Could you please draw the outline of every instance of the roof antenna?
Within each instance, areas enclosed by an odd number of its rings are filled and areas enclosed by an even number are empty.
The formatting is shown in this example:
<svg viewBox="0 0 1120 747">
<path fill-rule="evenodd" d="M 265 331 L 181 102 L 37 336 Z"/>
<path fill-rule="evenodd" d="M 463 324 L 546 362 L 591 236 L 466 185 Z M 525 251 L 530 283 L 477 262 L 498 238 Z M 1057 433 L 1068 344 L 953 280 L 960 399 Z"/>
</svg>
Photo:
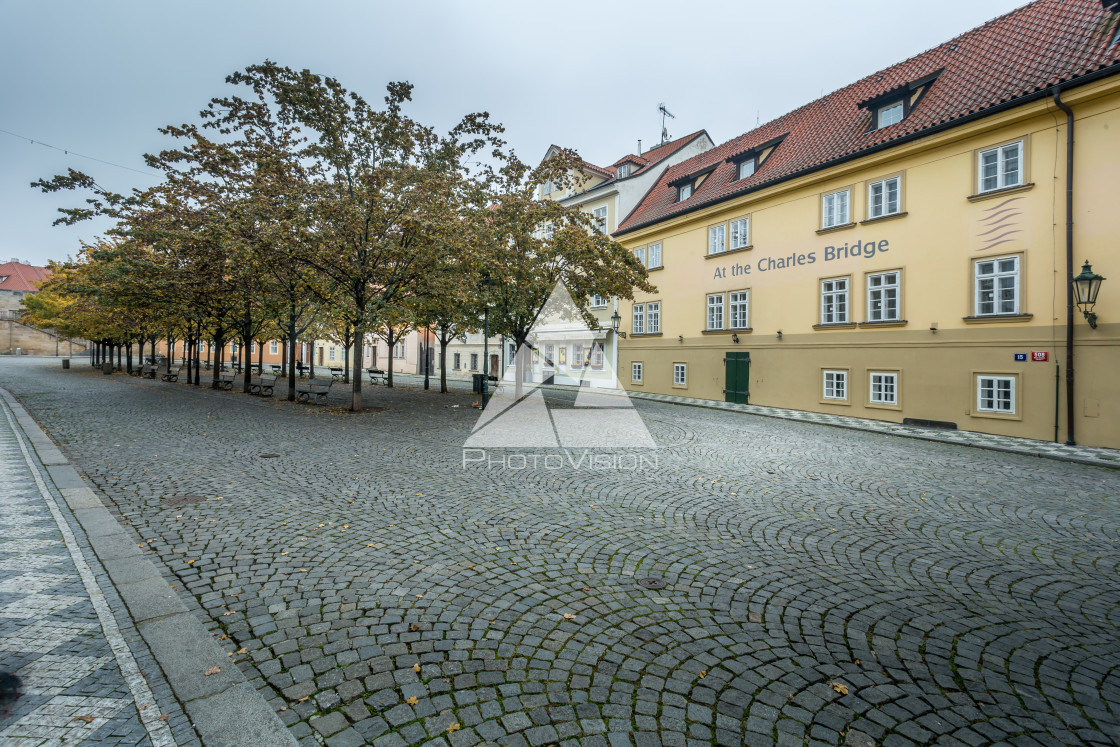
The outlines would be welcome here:
<svg viewBox="0 0 1120 747">
<path fill-rule="evenodd" d="M 756 127 L 759 126 L 760 122 L 760 109 L 756 110 Z"/>
<path fill-rule="evenodd" d="M 661 115 L 661 145 L 664 145 L 669 139 L 666 127 L 666 117 L 675 119 L 675 115 L 668 111 L 664 103 L 660 103 L 658 109 Z"/>
</svg>

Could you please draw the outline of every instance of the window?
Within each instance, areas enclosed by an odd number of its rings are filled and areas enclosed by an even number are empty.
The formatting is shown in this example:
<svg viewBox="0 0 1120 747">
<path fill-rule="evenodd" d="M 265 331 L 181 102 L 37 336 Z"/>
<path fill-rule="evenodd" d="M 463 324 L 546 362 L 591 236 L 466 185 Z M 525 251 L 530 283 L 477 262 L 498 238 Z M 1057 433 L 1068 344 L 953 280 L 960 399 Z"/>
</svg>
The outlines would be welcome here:
<svg viewBox="0 0 1120 747">
<path fill-rule="evenodd" d="M 679 189 L 678 201 L 684 201 L 688 199 L 692 194 L 693 190 L 692 184 L 688 183 L 680 186 Z"/>
<path fill-rule="evenodd" d="M 871 372 L 870 376 L 869 397 L 871 404 L 898 405 L 897 392 L 897 373 Z"/>
<path fill-rule="evenodd" d="M 547 180 L 542 186 L 542 195 L 547 195 L 551 194 L 554 190 L 554 184 L 552 180 Z"/>
<path fill-rule="evenodd" d="M 868 308 L 867 318 L 869 322 L 900 321 L 900 273 L 896 271 L 882 273 L 870 274 L 867 278 Z"/>
<path fill-rule="evenodd" d="M 739 291 L 729 293 L 729 303 L 730 325 L 732 329 L 745 329 L 749 328 L 749 318 L 748 314 L 749 300 L 749 291 Z"/>
<path fill-rule="evenodd" d="M 756 170 L 756 160 L 753 158 L 738 163 L 738 179 L 745 179 L 753 175 Z"/>
<path fill-rule="evenodd" d="M 604 365 L 605 354 L 603 344 L 595 344 L 592 348 L 590 364 L 593 369 L 602 369 Z"/>
<path fill-rule="evenodd" d="M 554 366 L 555 352 L 554 344 L 545 344 L 544 353 L 545 351 L 545 367 L 551 368 Z"/>
<path fill-rule="evenodd" d="M 405 350 L 405 344 L 403 341 L 396 344 L 396 350 L 395 357 L 402 359 L 405 358 L 406 353 Z"/>
<path fill-rule="evenodd" d="M 1019 257 L 1012 256 L 979 261 L 975 262 L 975 316 L 1014 315 L 1019 313 Z"/>
<path fill-rule="evenodd" d="M 843 371 L 827 370 L 823 372 L 824 381 L 823 392 L 823 398 L 831 400 L 847 400 L 847 389 L 846 384 L 847 376 L 847 372 Z"/>
<path fill-rule="evenodd" d="M 709 255 L 723 253 L 726 249 L 726 228 L 723 224 L 716 226 L 709 227 Z"/>
<path fill-rule="evenodd" d="M 628 163 L 619 165 L 617 170 L 619 179 L 628 177 L 631 173 L 632 166 Z"/>
<path fill-rule="evenodd" d="M 276 341 L 270 341 L 269 350 L 270 354 L 279 354 L 279 343 Z"/>
<path fill-rule="evenodd" d="M 979 152 L 979 192 L 985 192 L 1022 185 L 1022 151 L 1023 141 L 1013 143 Z"/>
<path fill-rule="evenodd" d="M 600 233 L 607 234 L 607 207 L 605 206 L 599 207 L 593 209 L 593 218 L 596 226 Z"/>
<path fill-rule="evenodd" d="M 371 347 L 368 343 L 363 346 L 363 356 L 368 359 L 371 355 Z"/>
<path fill-rule="evenodd" d="M 547 223 L 544 227 L 542 232 L 545 239 L 549 240 L 553 239 L 555 232 L 555 228 L 551 223 Z"/>
<path fill-rule="evenodd" d="M 749 244 L 749 232 L 750 220 L 748 216 L 740 219 L 734 220 L 730 222 L 731 238 L 730 247 L 732 250 L 746 248 Z"/>
<path fill-rule="evenodd" d="M 590 300 L 590 306 L 593 308 L 605 308 L 607 305 L 607 299 L 599 294 L 593 294 Z"/>
<path fill-rule="evenodd" d="M 336 348 L 333 346 L 329 346 L 329 354 L 328 356 L 329 360 L 334 361 L 336 358 Z"/>
<path fill-rule="evenodd" d="M 231 353 L 236 354 L 239 352 L 239 344 L 235 342 L 231 342 Z"/>
<path fill-rule="evenodd" d="M 977 410 L 981 412 L 989 412 L 1005 414 L 1015 414 L 1015 378 L 1010 376 L 982 376 L 977 376 Z"/>
<path fill-rule="evenodd" d="M 849 224 L 849 189 L 843 190 L 824 195 L 822 199 L 822 228 L 829 228 Z"/>
<path fill-rule="evenodd" d="M 651 302 L 646 304 L 647 326 L 648 333 L 653 334 L 657 334 L 661 332 L 660 327 L 660 302 Z"/>
<path fill-rule="evenodd" d="M 722 330 L 724 321 L 724 298 L 723 294 L 713 294 L 707 296 L 707 330 Z"/>
<path fill-rule="evenodd" d="M 849 322 L 848 307 L 848 278 L 836 278 L 821 281 L 821 324 L 844 324 Z"/>
<path fill-rule="evenodd" d="M 635 256 L 643 266 L 647 266 L 646 263 L 646 248 L 643 247 L 633 250 Z"/>
<path fill-rule="evenodd" d="M 876 115 L 876 129 L 881 129 L 899 122 L 903 119 L 904 111 L 904 103 L 900 101 L 879 108 Z"/>
<path fill-rule="evenodd" d="M 574 367 L 584 367 L 585 363 L 583 356 L 583 345 L 580 343 L 573 343 L 572 348 L 572 355 L 571 362 Z"/>
<path fill-rule="evenodd" d="M 478 353 L 470 353 L 470 370 L 474 371 L 478 371 Z"/>
<path fill-rule="evenodd" d="M 643 362 L 632 362 L 632 382 L 637 383 L 643 383 Z"/>
<path fill-rule="evenodd" d="M 869 184 L 868 207 L 868 218 L 876 218 L 896 214 L 900 211 L 900 177 L 897 176 Z"/>
<path fill-rule="evenodd" d="M 251 346 L 250 353 L 252 354 L 256 354 L 257 350 L 257 345 L 256 341 L 252 341 L 254 342 L 251 342 Z"/>
<path fill-rule="evenodd" d="M 674 386 L 681 387 L 687 386 L 687 364 L 683 363 L 674 363 L 674 377 L 673 382 Z"/>
<path fill-rule="evenodd" d="M 661 243 L 650 244 L 648 248 L 648 268 L 657 268 L 662 266 L 661 249 Z"/>
<path fill-rule="evenodd" d="M 632 330 L 633 334 L 645 334 L 645 304 L 635 304 L 633 308 L 633 325 Z"/>
<path fill-rule="evenodd" d="M 455 370 L 459 370 L 461 367 L 461 353 L 453 353 L 453 366 Z"/>
</svg>

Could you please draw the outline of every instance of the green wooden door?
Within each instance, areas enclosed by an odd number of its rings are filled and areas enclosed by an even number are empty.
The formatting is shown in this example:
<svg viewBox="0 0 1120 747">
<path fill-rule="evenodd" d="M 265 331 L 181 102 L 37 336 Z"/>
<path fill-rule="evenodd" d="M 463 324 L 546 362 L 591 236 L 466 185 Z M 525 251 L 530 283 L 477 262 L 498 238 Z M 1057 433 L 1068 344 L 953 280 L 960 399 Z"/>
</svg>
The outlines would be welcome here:
<svg viewBox="0 0 1120 747">
<path fill-rule="evenodd" d="M 724 359 L 726 369 L 725 386 L 725 401 L 734 403 L 749 404 L 750 352 L 727 352 Z"/>
</svg>

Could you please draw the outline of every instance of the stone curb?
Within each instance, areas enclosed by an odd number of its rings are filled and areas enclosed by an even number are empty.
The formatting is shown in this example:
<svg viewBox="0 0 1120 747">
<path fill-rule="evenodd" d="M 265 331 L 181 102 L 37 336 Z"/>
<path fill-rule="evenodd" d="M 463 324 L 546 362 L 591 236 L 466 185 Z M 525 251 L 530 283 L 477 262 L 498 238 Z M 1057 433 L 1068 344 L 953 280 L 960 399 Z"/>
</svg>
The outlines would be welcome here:
<svg viewBox="0 0 1120 747">
<path fill-rule="evenodd" d="M 139 632 L 206 747 L 280 747 L 298 744 L 263 697 L 249 684 L 240 669 L 232 663 L 199 620 L 189 611 L 150 559 L 120 525 L 81 476 L 18 401 L 5 388 L 0 391 L 43 466 L 86 535 L 92 549 L 102 563 Z M 203 673 L 215 666 L 221 670 L 210 677 Z"/>
</svg>

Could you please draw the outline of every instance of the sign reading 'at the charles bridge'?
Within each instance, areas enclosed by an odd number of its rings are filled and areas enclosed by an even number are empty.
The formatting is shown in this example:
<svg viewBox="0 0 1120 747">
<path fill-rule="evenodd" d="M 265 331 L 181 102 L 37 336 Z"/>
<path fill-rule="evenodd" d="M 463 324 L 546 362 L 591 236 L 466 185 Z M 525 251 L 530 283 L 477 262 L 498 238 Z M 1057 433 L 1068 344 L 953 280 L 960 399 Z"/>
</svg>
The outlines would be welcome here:
<svg viewBox="0 0 1120 747">
<path fill-rule="evenodd" d="M 869 259 L 880 253 L 886 253 L 890 249 L 888 240 L 877 241 L 857 241 L 853 244 L 846 243 L 841 246 L 826 246 L 823 250 L 823 256 L 819 257 L 817 250 L 804 253 L 795 253 L 782 257 L 761 257 L 753 269 L 750 263 L 734 263 L 727 267 L 716 267 L 713 279 L 751 275 L 752 271 L 769 272 L 813 264 L 820 259 L 824 262 L 861 257 Z"/>
</svg>

